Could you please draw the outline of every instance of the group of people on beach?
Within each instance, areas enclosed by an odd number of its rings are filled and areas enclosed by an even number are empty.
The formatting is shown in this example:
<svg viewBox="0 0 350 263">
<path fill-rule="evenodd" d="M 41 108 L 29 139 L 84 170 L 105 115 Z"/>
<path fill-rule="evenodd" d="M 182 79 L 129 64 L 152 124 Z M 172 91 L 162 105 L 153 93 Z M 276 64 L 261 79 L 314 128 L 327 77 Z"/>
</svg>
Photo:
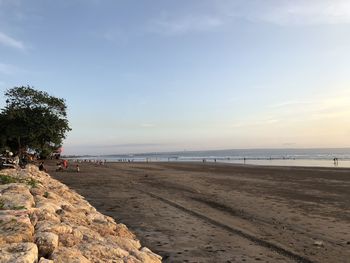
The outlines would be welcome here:
<svg viewBox="0 0 350 263">
<path fill-rule="evenodd" d="M 93 163 L 99 165 L 104 165 L 108 162 L 107 161 L 106 159 L 102 160 L 89 159 L 85 159 L 81 160 L 79 159 L 74 160 L 75 163 L 83 163 L 81 162 L 88 163 Z"/>
<path fill-rule="evenodd" d="M 64 169 L 68 169 L 68 161 L 66 160 L 61 160 L 56 163 L 56 172 L 66 170 Z M 41 161 L 38 167 L 40 172 L 41 171 L 47 172 L 47 170 L 44 165 L 44 161 Z M 78 164 L 77 164 L 75 168 L 76 172 L 80 172 L 80 168 Z"/>
<path fill-rule="evenodd" d="M 67 170 L 69 165 L 68 166 L 68 161 L 64 159 L 65 160 L 59 161 L 57 162 L 57 166 L 56 171 L 60 171 Z M 76 172 L 80 172 L 80 168 L 78 164 L 75 165 L 75 170 Z"/>
</svg>

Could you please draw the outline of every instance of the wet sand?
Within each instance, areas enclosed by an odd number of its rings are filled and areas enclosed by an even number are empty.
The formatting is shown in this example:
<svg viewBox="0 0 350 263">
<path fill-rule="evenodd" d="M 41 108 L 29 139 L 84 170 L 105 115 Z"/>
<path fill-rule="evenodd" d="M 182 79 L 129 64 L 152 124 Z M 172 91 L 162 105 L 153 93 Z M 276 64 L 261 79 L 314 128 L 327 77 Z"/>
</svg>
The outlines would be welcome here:
<svg viewBox="0 0 350 263">
<path fill-rule="evenodd" d="M 144 246 L 163 256 L 164 262 L 350 262 L 350 169 L 279 167 L 245 166 L 211 163 L 108 163 L 105 167 L 83 162 L 80 166 L 81 173 L 76 173 L 73 168 L 63 172 L 54 172 L 55 166 L 48 167 L 50 174 L 82 195 L 101 212 L 114 218 L 117 222 L 126 224 L 138 237 Z"/>
</svg>

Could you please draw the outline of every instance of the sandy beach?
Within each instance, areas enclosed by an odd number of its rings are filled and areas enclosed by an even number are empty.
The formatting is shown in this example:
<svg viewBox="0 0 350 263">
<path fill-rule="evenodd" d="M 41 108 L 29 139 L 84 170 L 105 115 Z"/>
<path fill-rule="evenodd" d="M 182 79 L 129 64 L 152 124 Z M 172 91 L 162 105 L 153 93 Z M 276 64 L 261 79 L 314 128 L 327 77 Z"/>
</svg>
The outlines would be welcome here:
<svg viewBox="0 0 350 263">
<path fill-rule="evenodd" d="M 89 163 L 81 163 L 79 173 L 75 173 L 73 165 L 64 172 L 55 172 L 55 165 L 48 166 L 50 174 L 82 195 L 102 213 L 113 217 L 119 222 L 126 224 L 137 236 L 143 244 L 162 256 L 165 262 L 349 262 L 350 254 L 350 169 L 279 167 L 245 166 L 213 163 L 107 163 L 104 167 Z"/>
</svg>

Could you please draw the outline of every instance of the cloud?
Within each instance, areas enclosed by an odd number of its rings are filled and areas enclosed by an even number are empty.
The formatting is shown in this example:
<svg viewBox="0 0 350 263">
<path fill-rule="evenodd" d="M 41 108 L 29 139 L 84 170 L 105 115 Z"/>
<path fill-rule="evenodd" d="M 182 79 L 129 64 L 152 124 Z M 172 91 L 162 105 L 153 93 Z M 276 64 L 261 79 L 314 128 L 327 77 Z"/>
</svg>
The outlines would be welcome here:
<svg viewBox="0 0 350 263">
<path fill-rule="evenodd" d="M 307 1 L 303 0 L 289 1 L 285 0 L 283 1 L 278 1 L 274 7 L 272 6 L 267 10 L 259 15 L 259 18 L 264 21 L 282 25 L 308 25 L 331 24 L 346 24 L 350 23 L 350 2 L 347 0 L 309 0 Z"/>
<path fill-rule="evenodd" d="M 193 32 L 199 32 L 208 31 L 218 27 L 225 23 L 218 17 L 209 15 L 191 15 L 183 16 L 172 18 L 166 15 L 162 15 L 161 17 L 152 21 L 151 22 L 148 29 L 152 32 L 161 34 L 166 35 L 180 35 Z"/>
<path fill-rule="evenodd" d="M 0 33 L 0 44 L 2 44 L 2 45 L 17 49 L 24 50 L 25 48 L 24 44 L 20 41 L 13 38 L 1 32 Z"/>
<path fill-rule="evenodd" d="M 178 14 L 164 13 L 160 16 L 149 23 L 147 29 L 150 32 L 169 36 L 180 35 L 196 32 L 205 32 L 214 30 L 229 24 L 233 25 L 239 20 L 273 24 L 283 26 L 304 26 L 321 25 L 350 24 L 350 1 L 346 0 L 296 0 L 292 1 L 286 0 L 268 0 L 264 1 L 254 0 L 250 1 L 230 0 L 224 0 L 220 1 L 214 1 L 210 6 L 210 10 L 203 12 L 194 12 L 191 14 Z"/>
<path fill-rule="evenodd" d="M 238 1 L 225 1 L 221 4 L 220 8 L 223 14 L 227 15 L 236 19 L 243 19 L 258 22 L 263 22 L 285 26 L 317 25 L 338 24 L 350 24 L 350 1 L 346 0 L 296 0 L 292 1 L 286 0 L 274 0 L 260 1 L 256 0 L 247 2 L 245 1 L 241 3 Z"/>
<path fill-rule="evenodd" d="M 236 0 L 224 0 L 220 1 L 216 1 L 212 7 L 212 9 L 217 11 L 224 20 L 228 21 L 225 17 L 234 21 L 239 20 L 268 23 L 283 26 L 302 26 L 323 25 L 346 24 L 350 24 L 350 1 L 346 0 L 272 0 L 267 0 L 263 1 L 257 0 L 246 1 Z"/>
<path fill-rule="evenodd" d="M 331 92 L 318 95 L 301 100 L 292 100 L 279 103 L 268 106 L 268 114 L 286 122 L 310 122 L 318 120 L 334 119 L 343 119 L 346 123 L 346 121 L 350 116 L 350 111 L 349 107 L 350 103 L 350 92 L 345 88 L 342 90 L 338 91 L 333 87 L 334 90 Z"/>
</svg>

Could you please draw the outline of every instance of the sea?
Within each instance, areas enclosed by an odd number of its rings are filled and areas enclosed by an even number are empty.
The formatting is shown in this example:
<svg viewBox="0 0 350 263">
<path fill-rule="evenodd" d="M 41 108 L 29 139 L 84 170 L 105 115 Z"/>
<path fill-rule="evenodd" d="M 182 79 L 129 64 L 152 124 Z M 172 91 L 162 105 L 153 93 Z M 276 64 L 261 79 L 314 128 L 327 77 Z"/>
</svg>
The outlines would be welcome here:
<svg viewBox="0 0 350 263">
<path fill-rule="evenodd" d="M 294 166 L 317 167 L 329 167 L 350 168 L 350 148 L 330 148 L 306 149 L 239 149 L 221 150 L 199 151 L 160 152 L 149 153 L 127 154 L 105 155 L 69 156 L 70 159 L 74 159 L 92 161 L 121 162 L 211 162 L 253 165 L 278 166 Z"/>
</svg>

